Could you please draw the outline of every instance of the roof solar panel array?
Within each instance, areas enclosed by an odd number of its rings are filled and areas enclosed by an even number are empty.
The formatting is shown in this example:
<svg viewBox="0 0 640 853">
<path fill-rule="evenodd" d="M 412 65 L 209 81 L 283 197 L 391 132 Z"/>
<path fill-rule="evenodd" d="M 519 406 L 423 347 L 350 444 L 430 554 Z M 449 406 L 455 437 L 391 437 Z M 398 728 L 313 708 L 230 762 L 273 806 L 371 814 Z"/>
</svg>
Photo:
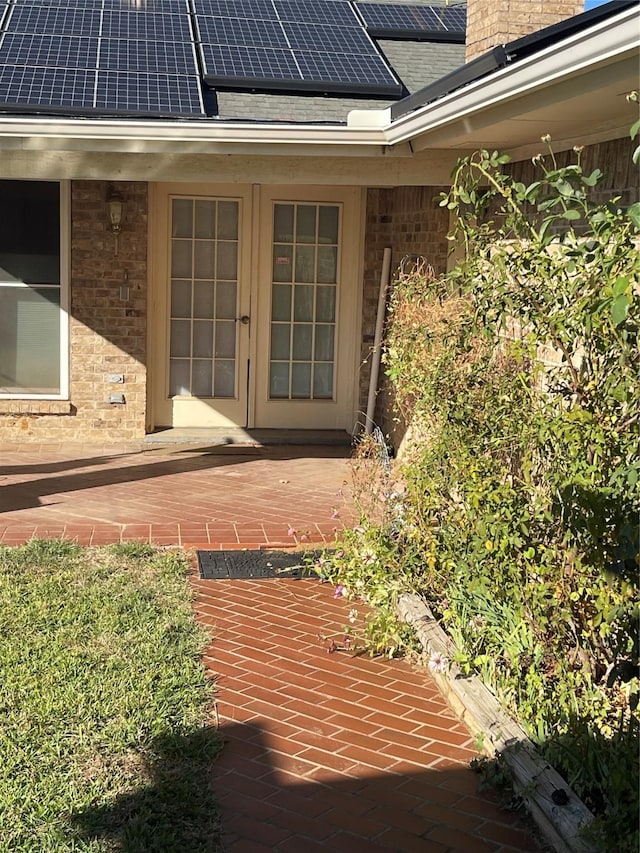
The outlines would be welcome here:
<svg viewBox="0 0 640 853">
<path fill-rule="evenodd" d="M 119 0 L 0 0 L 0 109 L 45 110 L 187 117 L 206 116 L 207 88 L 302 91 L 318 94 L 345 94 L 397 98 L 403 94 L 403 87 L 371 37 L 391 32 L 400 39 L 409 32 L 450 34 L 464 28 L 464 8 L 397 5 L 385 3 L 358 3 L 351 0 L 146 0 L 142 4 Z"/>
<path fill-rule="evenodd" d="M 272 0 L 268 4 L 261 0 L 193 0 L 204 79 L 212 87 L 252 86 L 264 90 L 291 90 L 333 93 L 371 94 L 383 97 L 398 97 L 404 92 L 401 84 L 366 31 L 352 3 L 347 0 Z"/>
</svg>

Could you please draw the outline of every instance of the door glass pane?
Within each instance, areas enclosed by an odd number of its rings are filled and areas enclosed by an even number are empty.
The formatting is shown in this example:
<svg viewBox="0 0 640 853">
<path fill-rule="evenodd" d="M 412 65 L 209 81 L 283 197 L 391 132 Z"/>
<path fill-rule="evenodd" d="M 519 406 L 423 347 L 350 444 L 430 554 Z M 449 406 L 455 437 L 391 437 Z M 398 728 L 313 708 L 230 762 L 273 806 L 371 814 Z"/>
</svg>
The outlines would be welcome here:
<svg viewBox="0 0 640 853">
<path fill-rule="evenodd" d="M 193 233 L 193 201 L 185 199 L 173 199 L 172 206 L 172 237 L 177 237 L 190 238 Z"/>
<path fill-rule="evenodd" d="M 239 214 L 239 206 L 237 202 L 233 201 L 218 201 L 218 223 L 217 238 L 220 240 L 238 240 Z"/>
<path fill-rule="evenodd" d="M 216 234 L 215 228 L 216 210 L 216 206 L 214 201 L 206 201 L 200 200 L 195 202 L 195 237 L 202 239 L 213 239 Z"/>
<path fill-rule="evenodd" d="M 293 247 L 279 244 L 274 246 L 273 255 L 273 282 L 292 282 L 292 269 Z"/>
<path fill-rule="evenodd" d="M 315 360 L 325 362 L 334 360 L 334 325 L 316 325 L 315 355 Z"/>
<path fill-rule="evenodd" d="M 235 281 L 237 278 L 237 260 L 238 248 L 237 243 L 225 242 L 218 242 L 218 258 L 216 274 L 217 278 L 220 279 Z"/>
<path fill-rule="evenodd" d="M 321 286 L 316 289 L 316 320 L 320 322 L 335 322 L 335 305 L 336 287 L 323 287 Z"/>
<path fill-rule="evenodd" d="M 174 240 L 172 243 L 172 253 L 171 274 L 172 278 L 192 278 L 192 242 L 183 240 Z"/>
<path fill-rule="evenodd" d="M 171 295 L 171 316 L 174 318 L 190 318 L 192 313 L 191 304 L 191 292 L 192 286 L 190 281 L 182 281 L 178 280 L 172 282 Z"/>
<path fill-rule="evenodd" d="M 199 397 L 212 397 L 212 362 L 207 359 L 194 359 L 192 363 L 193 376 L 192 383 L 193 395 Z"/>
<path fill-rule="evenodd" d="M 317 210 L 316 205 L 297 205 L 296 230 L 296 243 L 316 243 L 316 214 Z"/>
<path fill-rule="evenodd" d="M 289 360 L 290 356 L 290 334 L 291 326 L 288 324 L 275 323 L 272 325 L 271 348 L 271 358 L 275 360 Z"/>
<path fill-rule="evenodd" d="M 292 356 L 294 361 L 311 361 L 312 355 L 312 346 L 313 330 L 311 324 L 295 324 L 293 331 L 293 352 Z"/>
<path fill-rule="evenodd" d="M 213 354 L 213 321 L 195 320 L 193 326 L 193 351 L 192 353 L 194 358 L 212 358 Z"/>
<path fill-rule="evenodd" d="M 215 325 L 215 354 L 216 358 L 232 359 L 235 357 L 236 339 L 236 325 L 235 321 L 218 321 Z"/>
<path fill-rule="evenodd" d="M 313 321 L 313 311 L 314 289 L 312 286 L 298 285 L 294 289 L 294 319 L 297 321 Z"/>
<path fill-rule="evenodd" d="M 190 360 L 176 359 L 172 358 L 170 361 L 170 373 L 169 396 L 189 396 L 191 384 L 190 379 Z"/>
<path fill-rule="evenodd" d="M 171 340 L 170 355 L 173 357 L 189 357 L 191 349 L 191 324 L 189 320 L 171 320 Z"/>
<path fill-rule="evenodd" d="M 274 241 L 284 243 L 292 243 L 294 238 L 294 206 L 290 204 L 276 204 L 274 208 Z"/>
<path fill-rule="evenodd" d="M 289 321 L 291 318 L 291 301 L 292 289 L 290 285 L 273 284 L 273 293 L 272 318 L 275 321 Z"/>
<path fill-rule="evenodd" d="M 236 309 L 237 287 L 236 283 L 222 282 L 218 282 L 216 288 L 216 312 L 215 316 L 220 319 L 235 319 L 236 315 Z"/>
<path fill-rule="evenodd" d="M 270 369 L 270 397 L 273 399 L 288 399 L 290 395 L 289 392 L 289 363 L 276 362 L 272 362 Z"/>
<path fill-rule="evenodd" d="M 339 207 L 335 205 L 329 206 L 320 206 L 319 213 L 318 236 L 318 243 L 327 243 L 338 244 Z"/>
<path fill-rule="evenodd" d="M 233 398 L 236 392 L 236 340 L 239 204 L 234 200 L 198 199 L 173 199 L 171 233 L 171 267 L 174 278 L 171 287 L 172 318 L 170 332 L 170 394 L 175 395 Z"/>
<path fill-rule="evenodd" d="M 196 241 L 194 244 L 194 278 L 199 279 L 211 279 L 214 277 L 215 261 L 215 243 L 212 241 Z"/>
<path fill-rule="evenodd" d="M 213 313 L 215 286 L 213 281 L 199 281 L 194 283 L 194 302 L 193 313 L 194 317 L 207 319 L 213 317 Z"/>
<path fill-rule="evenodd" d="M 321 246 L 318 249 L 318 258 L 317 281 L 321 283 L 329 283 L 334 284 L 337 280 L 337 247 Z"/>
<path fill-rule="evenodd" d="M 295 263 L 295 282 L 313 283 L 315 280 L 315 246 L 298 246 L 296 250 Z"/>
<path fill-rule="evenodd" d="M 270 394 L 271 399 L 332 399 L 335 352 L 335 331 L 337 295 L 340 205 L 292 204 L 275 204 L 274 212 L 271 323 Z M 292 265 L 295 271 L 293 287 L 288 283 L 292 281 Z M 293 236 L 288 232 L 296 223 Z"/>
<path fill-rule="evenodd" d="M 291 364 L 292 375 L 291 384 L 291 398 L 303 398 L 307 399 L 311 398 L 311 363 L 296 363 Z"/>
<path fill-rule="evenodd" d="M 233 398 L 235 395 L 235 361 L 231 360 L 216 360 L 215 364 L 214 385 L 214 397 L 227 398 Z"/>
<path fill-rule="evenodd" d="M 313 396 L 317 399 L 331 399 L 333 396 L 333 364 L 315 364 L 314 370 Z"/>
</svg>

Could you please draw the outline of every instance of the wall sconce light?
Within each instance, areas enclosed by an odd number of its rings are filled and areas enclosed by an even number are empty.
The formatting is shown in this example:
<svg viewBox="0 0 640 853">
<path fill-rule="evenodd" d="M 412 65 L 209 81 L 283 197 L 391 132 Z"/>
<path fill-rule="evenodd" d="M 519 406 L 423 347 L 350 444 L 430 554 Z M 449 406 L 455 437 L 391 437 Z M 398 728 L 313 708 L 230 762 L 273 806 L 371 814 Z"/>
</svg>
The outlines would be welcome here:
<svg viewBox="0 0 640 853">
<path fill-rule="evenodd" d="M 111 188 L 107 198 L 106 204 L 108 219 L 108 224 L 110 229 L 115 236 L 115 253 L 117 256 L 118 250 L 118 236 L 121 230 L 125 214 L 125 202 L 121 194 Z"/>
</svg>

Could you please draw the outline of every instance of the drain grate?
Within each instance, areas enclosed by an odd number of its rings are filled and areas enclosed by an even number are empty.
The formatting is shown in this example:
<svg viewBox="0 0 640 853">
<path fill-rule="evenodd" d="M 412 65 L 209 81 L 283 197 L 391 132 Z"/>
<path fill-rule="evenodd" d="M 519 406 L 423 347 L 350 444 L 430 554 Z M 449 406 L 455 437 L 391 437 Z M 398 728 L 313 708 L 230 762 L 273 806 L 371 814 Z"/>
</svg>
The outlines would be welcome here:
<svg viewBox="0 0 640 853">
<path fill-rule="evenodd" d="M 290 552 L 273 550 L 224 550 L 218 551 L 198 550 L 197 554 L 200 579 L 250 579 L 273 578 L 318 578 L 317 574 L 308 567 L 308 562 L 320 557 L 321 551 Z"/>
</svg>

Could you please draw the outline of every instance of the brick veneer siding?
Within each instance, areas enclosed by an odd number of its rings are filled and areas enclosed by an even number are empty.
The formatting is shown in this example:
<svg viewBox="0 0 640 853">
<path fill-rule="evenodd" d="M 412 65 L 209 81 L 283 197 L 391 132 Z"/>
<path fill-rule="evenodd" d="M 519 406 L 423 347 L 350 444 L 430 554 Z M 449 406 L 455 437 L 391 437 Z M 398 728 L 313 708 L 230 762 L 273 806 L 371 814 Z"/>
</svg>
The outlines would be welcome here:
<svg viewBox="0 0 640 853">
<path fill-rule="evenodd" d="M 584 10 L 584 0 L 496 0 L 468 0 L 467 9 L 467 24 L 466 57 L 467 62 L 499 45 L 504 44 L 579 14 Z"/>
<path fill-rule="evenodd" d="M 626 137 L 584 147 L 580 155 L 580 161 L 583 171 L 588 174 L 598 167 L 603 173 L 603 178 L 596 189 L 590 193 L 590 197 L 594 202 L 601 203 L 607 202 L 613 197 L 620 197 L 620 203 L 626 206 L 640 200 L 640 193 L 638 177 L 638 167 L 633 163 L 632 158 L 637 141 Z M 530 160 L 515 162 L 506 167 L 513 177 L 527 185 L 539 179 L 541 173 L 539 168 Z M 577 162 L 577 155 L 573 150 L 556 152 L 555 158 L 559 168 Z M 545 156 L 548 168 L 550 164 L 548 147 L 540 142 L 540 153 Z"/>
<path fill-rule="evenodd" d="M 411 259 L 420 256 L 439 274 L 446 272 L 449 245 L 446 239 L 449 225 L 448 211 L 437 204 L 438 197 L 445 187 L 399 187 L 390 189 L 369 189 L 367 197 L 363 300 L 363 333 L 359 391 L 359 423 L 364 426 L 368 395 L 371 355 L 374 340 L 381 271 L 385 246 L 392 248 L 391 279 L 397 274 L 404 257 Z M 381 390 L 378 394 L 374 419 L 384 432 L 389 434 L 395 431 L 393 408 L 384 380 L 383 369 L 381 369 L 379 383 Z"/>
<path fill-rule="evenodd" d="M 147 183 L 117 183 L 113 185 L 126 199 L 126 217 L 115 254 L 115 236 L 107 229 L 105 202 L 109 185 L 98 181 L 73 181 L 71 192 L 70 388 L 70 401 L 0 400 L 0 441 L 55 443 L 63 441 L 99 440 L 104 443 L 129 441 L 142 438 L 145 433 L 146 385 L 147 201 Z M 124 393 L 126 403 L 117 405 L 109 402 L 109 393 Z M 124 385 L 109 384 L 110 374 L 124 374 Z M 129 288 L 129 299 L 121 300 L 120 287 L 126 283 Z"/>
</svg>

